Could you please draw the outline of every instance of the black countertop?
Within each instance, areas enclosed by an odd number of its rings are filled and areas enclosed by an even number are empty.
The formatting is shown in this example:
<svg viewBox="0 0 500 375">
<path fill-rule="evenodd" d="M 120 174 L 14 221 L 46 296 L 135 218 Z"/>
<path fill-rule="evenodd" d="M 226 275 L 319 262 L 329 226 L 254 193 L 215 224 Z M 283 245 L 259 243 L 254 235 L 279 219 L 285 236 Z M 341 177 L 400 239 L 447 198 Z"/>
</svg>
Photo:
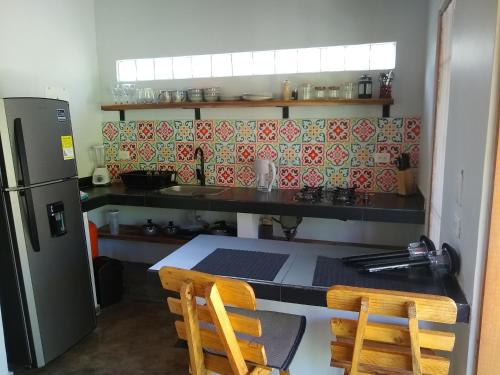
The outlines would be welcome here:
<svg viewBox="0 0 500 375">
<path fill-rule="evenodd" d="M 150 272 L 156 272 L 164 266 L 169 266 L 187 269 L 191 269 L 208 256 L 218 248 L 289 255 L 272 281 L 268 281 L 257 279 L 245 279 L 253 288 L 257 298 L 305 305 L 320 306 L 326 306 L 326 297 L 327 287 L 314 285 L 314 276 L 318 257 L 338 258 L 355 253 L 364 254 L 379 252 L 384 249 L 365 248 L 342 245 L 326 245 L 255 239 L 215 236 L 211 235 L 200 235 L 195 238 L 150 268 Z M 375 276 L 377 280 L 371 285 L 363 285 L 359 283 L 363 276 L 350 272 L 342 272 L 337 281 L 338 285 L 358 286 L 446 296 L 454 300 L 457 306 L 457 322 L 469 322 L 470 307 L 458 283 L 456 277 L 444 274 L 433 274 L 426 268 L 419 267 L 408 271 L 380 272 Z"/>
<path fill-rule="evenodd" d="M 424 197 L 419 193 L 409 197 L 403 197 L 393 193 L 376 193 L 370 194 L 368 203 L 364 201 L 361 194 L 357 195 L 356 203 L 351 206 L 329 202 L 320 202 L 314 203 L 293 201 L 296 190 L 274 190 L 269 193 L 262 193 L 253 188 L 229 188 L 221 194 L 199 197 L 173 196 L 162 194 L 155 190 L 137 189 L 127 189 L 123 184 L 115 184 L 110 186 L 82 188 L 90 196 L 87 201 L 82 202 L 82 210 L 89 211 L 108 204 L 183 209 L 192 209 L 214 211 L 296 216 L 326 218 L 331 218 L 343 220 L 356 220 L 424 224 L 425 220 Z"/>
</svg>

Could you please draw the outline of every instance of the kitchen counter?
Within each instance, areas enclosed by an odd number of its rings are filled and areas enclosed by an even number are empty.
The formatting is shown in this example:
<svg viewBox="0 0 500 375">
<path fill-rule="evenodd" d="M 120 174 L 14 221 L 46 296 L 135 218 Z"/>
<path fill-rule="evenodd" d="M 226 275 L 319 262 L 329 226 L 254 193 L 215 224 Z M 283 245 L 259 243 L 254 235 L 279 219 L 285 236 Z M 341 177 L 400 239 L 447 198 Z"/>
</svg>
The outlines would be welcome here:
<svg viewBox="0 0 500 375">
<path fill-rule="evenodd" d="M 257 239 L 237 238 L 217 236 L 200 235 L 195 238 L 150 268 L 151 272 L 157 272 L 161 267 L 169 266 L 187 269 L 191 269 L 211 253 L 218 248 L 285 254 L 290 254 L 273 280 L 269 281 L 251 279 L 247 280 L 253 287 L 257 298 L 303 305 L 318 306 L 326 306 L 326 292 L 328 288 L 313 285 L 313 280 L 317 257 L 322 256 L 336 258 L 351 255 L 355 252 L 362 254 L 380 252 L 382 249 L 365 248 L 335 245 L 321 245 Z M 377 287 L 384 289 L 393 289 L 447 296 L 453 299 L 457 305 L 457 322 L 469 322 L 470 307 L 455 277 L 447 275 L 433 275 L 425 268 L 415 268 L 410 271 L 394 271 L 390 273 L 377 273 Z M 345 277 L 339 284 L 357 286 L 357 277 Z"/>
<path fill-rule="evenodd" d="M 424 224 L 425 220 L 424 198 L 420 193 L 409 197 L 404 197 L 391 193 L 374 193 L 369 195 L 369 200 L 366 204 L 360 193 L 355 204 L 351 206 L 329 202 L 298 202 L 293 199 L 296 190 L 274 190 L 269 193 L 262 193 L 253 188 L 228 188 L 222 193 L 215 195 L 189 197 L 185 196 L 173 196 L 162 194 L 157 191 L 142 189 L 127 189 L 123 184 L 114 184 L 110 186 L 82 188 L 81 190 L 89 194 L 89 199 L 82 203 L 82 210 L 89 211 L 107 204 L 182 209 L 189 209 L 275 215 L 283 215 L 334 219 Z"/>
</svg>

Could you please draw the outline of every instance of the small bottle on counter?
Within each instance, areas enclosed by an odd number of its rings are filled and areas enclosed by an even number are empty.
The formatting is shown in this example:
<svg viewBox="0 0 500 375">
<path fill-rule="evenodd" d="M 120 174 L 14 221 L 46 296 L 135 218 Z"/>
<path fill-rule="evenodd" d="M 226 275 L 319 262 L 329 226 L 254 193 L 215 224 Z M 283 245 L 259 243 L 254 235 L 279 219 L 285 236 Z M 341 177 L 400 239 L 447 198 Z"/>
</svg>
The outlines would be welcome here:
<svg viewBox="0 0 500 375">
<path fill-rule="evenodd" d="M 285 80 L 282 85 L 282 99 L 286 101 L 290 100 L 291 98 L 291 91 L 290 82 L 289 80 Z"/>
</svg>

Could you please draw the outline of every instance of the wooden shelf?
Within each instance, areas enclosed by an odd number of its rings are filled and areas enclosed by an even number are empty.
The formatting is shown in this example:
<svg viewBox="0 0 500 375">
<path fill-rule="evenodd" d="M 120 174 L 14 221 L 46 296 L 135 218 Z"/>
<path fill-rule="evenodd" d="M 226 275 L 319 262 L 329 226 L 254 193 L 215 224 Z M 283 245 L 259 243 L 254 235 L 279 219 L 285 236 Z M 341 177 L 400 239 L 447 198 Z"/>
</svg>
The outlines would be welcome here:
<svg viewBox="0 0 500 375">
<path fill-rule="evenodd" d="M 120 225 L 119 235 L 114 235 L 110 234 L 108 225 L 104 226 L 99 228 L 98 233 L 98 238 L 112 239 L 116 240 L 133 241 L 156 243 L 173 244 L 177 244 L 181 245 L 186 243 L 194 237 L 192 236 L 177 235 L 175 236 L 167 236 L 161 233 L 157 235 L 153 236 L 147 236 L 142 234 L 142 230 L 141 226 L 129 225 Z"/>
<path fill-rule="evenodd" d="M 195 109 L 195 119 L 200 119 L 200 109 L 205 108 L 241 108 L 245 107 L 249 108 L 264 107 L 279 107 L 283 108 L 283 118 L 288 118 L 289 107 L 305 107 L 328 106 L 359 105 L 379 105 L 383 106 L 383 116 L 387 118 L 390 114 L 390 107 L 394 102 L 393 98 L 387 99 L 374 98 L 372 99 L 338 99 L 316 100 L 289 100 L 291 101 L 279 100 L 251 101 L 226 101 L 204 102 L 161 103 L 147 104 L 122 104 L 102 105 L 101 108 L 104 111 L 120 111 L 120 120 L 125 120 L 124 111 L 133 110 L 156 109 Z"/>
</svg>

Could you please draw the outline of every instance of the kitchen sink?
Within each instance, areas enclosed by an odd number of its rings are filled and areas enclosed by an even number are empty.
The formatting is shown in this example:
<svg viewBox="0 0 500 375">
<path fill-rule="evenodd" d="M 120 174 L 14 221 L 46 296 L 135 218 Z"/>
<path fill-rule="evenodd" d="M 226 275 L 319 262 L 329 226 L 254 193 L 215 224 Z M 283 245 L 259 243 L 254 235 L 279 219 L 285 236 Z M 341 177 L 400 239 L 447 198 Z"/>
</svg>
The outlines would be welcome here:
<svg viewBox="0 0 500 375">
<path fill-rule="evenodd" d="M 214 186 L 185 185 L 175 185 L 159 190 L 161 194 L 177 196 L 211 196 L 220 194 L 226 191 L 228 189 Z"/>
</svg>

